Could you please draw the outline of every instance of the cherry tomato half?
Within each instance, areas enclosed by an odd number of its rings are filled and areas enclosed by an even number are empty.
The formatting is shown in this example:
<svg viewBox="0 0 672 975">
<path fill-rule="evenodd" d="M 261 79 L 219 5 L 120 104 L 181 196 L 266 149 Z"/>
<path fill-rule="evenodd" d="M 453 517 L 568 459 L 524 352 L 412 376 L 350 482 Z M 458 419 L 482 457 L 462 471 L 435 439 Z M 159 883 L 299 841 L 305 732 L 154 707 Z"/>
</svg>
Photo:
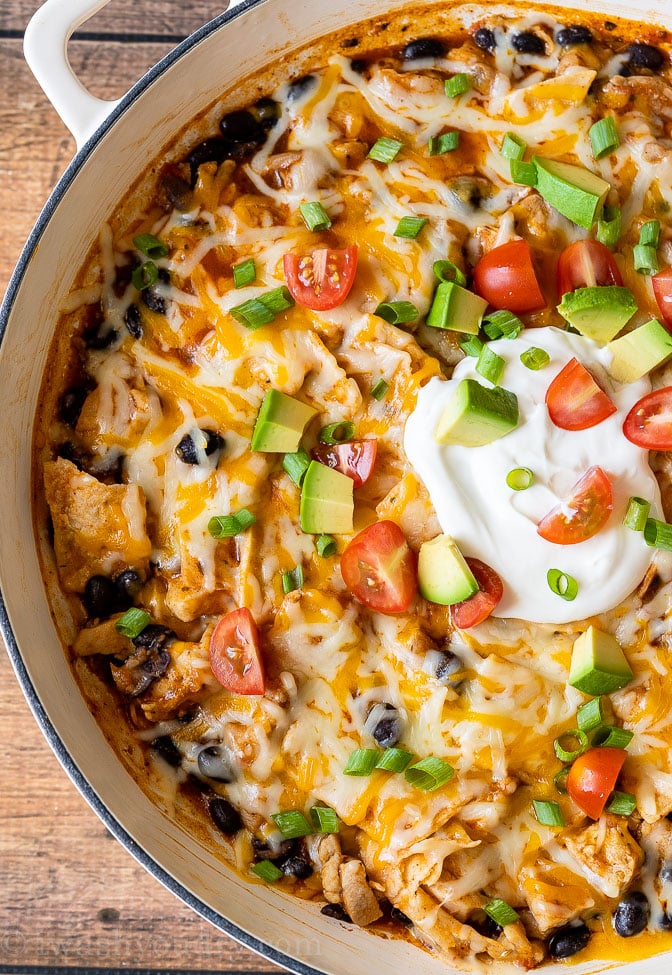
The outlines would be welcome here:
<svg viewBox="0 0 672 975">
<path fill-rule="evenodd" d="M 509 310 L 516 313 L 530 312 L 546 307 L 546 302 L 537 280 L 532 261 L 530 246 L 525 240 L 519 239 L 496 247 L 481 258 L 474 268 L 473 279 L 474 290 L 496 308 Z"/>
<path fill-rule="evenodd" d="M 399 613 L 408 609 L 417 592 L 417 570 L 416 557 L 410 548 L 402 531 L 394 522 L 385 520 L 373 524 L 357 534 L 344 551 L 341 558 L 341 571 L 345 583 L 355 598 L 371 609 L 386 613 Z"/>
<path fill-rule="evenodd" d="M 555 425 L 562 429 L 574 431 L 585 430 L 598 424 L 617 411 L 616 407 L 597 383 L 591 374 L 576 358 L 572 358 L 549 385 L 545 399 L 550 418 Z"/>
<path fill-rule="evenodd" d="M 626 438 L 636 445 L 646 449 L 659 450 L 672 450 L 672 387 L 666 387 L 652 391 L 640 399 L 632 408 L 626 417 L 623 426 L 623 431 Z"/>
<path fill-rule="evenodd" d="M 249 610 L 243 607 L 220 618 L 211 635 L 209 651 L 212 672 L 221 685 L 232 692 L 243 695 L 262 695 L 265 691 L 265 680 L 264 669 L 259 646 L 259 633 L 256 623 Z"/>
<path fill-rule="evenodd" d="M 357 246 L 352 245 L 342 249 L 318 248 L 307 254 L 286 254 L 283 260 L 284 272 L 290 292 L 297 303 L 314 310 L 327 310 L 335 308 L 345 300 L 351 290 L 356 273 L 358 253 Z"/>
<path fill-rule="evenodd" d="M 666 326 L 672 331 L 672 267 L 652 276 L 651 280 L 652 282 L 654 293 L 660 312 Z"/>
<path fill-rule="evenodd" d="M 373 471 L 377 453 L 377 441 L 372 438 L 362 440 L 353 440 L 346 443 L 333 445 L 321 443 L 312 448 L 311 453 L 313 459 L 348 476 L 353 480 L 355 489 L 361 487 L 370 477 Z"/>
<path fill-rule="evenodd" d="M 609 478 L 599 466 L 592 466 L 574 485 L 569 496 L 551 510 L 539 523 L 537 527 L 538 534 L 547 541 L 563 545 L 575 544 L 587 540 L 598 532 L 606 523 L 613 509 L 613 490 Z"/>
<path fill-rule="evenodd" d="M 477 559 L 467 557 L 465 559 L 474 576 L 480 590 L 468 599 L 451 607 L 451 617 L 454 624 L 461 629 L 467 629 L 485 620 L 492 612 L 503 596 L 503 586 L 499 575 L 488 565 Z"/>
<path fill-rule="evenodd" d="M 622 277 L 612 254 L 605 245 L 596 240 L 588 239 L 574 242 L 562 251 L 557 266 L 557 284 L 560 297 L 579 288 L 610 285 L 623 286 Z"/>
<path fill-rule="evenodd" d="M 610 795 L 614 790 L 619 775 L 627 757 L 627 753 L 624 749 L 609 747 L 591 748 L 578 757 L 571 766 L 566 783 L 568 793 L 577 806 L 588 816 L 595 820 L 599 819 Z"/>
</svg>

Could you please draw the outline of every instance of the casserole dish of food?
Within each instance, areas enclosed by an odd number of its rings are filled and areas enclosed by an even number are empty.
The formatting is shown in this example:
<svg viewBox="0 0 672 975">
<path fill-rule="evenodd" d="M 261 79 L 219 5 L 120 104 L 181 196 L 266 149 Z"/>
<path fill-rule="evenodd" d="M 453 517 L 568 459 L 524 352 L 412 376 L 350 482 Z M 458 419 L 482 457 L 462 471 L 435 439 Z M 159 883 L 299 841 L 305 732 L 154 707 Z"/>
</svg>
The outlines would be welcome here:
<svg viewBox="0 0 672 975">
<path fill-rule="evenodd" d="M 3 310 L 3 361 L 17 383 L 6 387 L 6 452 L 16 466 L 5 489 L 14 500 L 1 544 L 16 556 L 2 578 L 11 656 L 34 707 L 68 770 L 112 829 L 165 882 L 208 918 L 294 970 L 362 971 L 382 949 L 366 928 L 385 936 L 389 963 L 430 969 L 535 967 L 570 957 L 586 972 L 625 959 L 661 973 L 669 957 L 670 761 L 666 705 L 670 563 L 666 411 L 669 309 L 670 47 L 661 11 L 651 29 L 564 9 L 393 4 L 383 18 L 366 7 L 282 8 L 267 0 L 216 21 L 141 82 L 79 153 L 32 238 Z M 108 110 L 73 88 L 66 71 L 62 112 L 86 112 L 89 128 Z M 253 37 L 242 85 L 230 52 Z M 34 431 L 32 459 L 17 450 Z"/>
</svg>

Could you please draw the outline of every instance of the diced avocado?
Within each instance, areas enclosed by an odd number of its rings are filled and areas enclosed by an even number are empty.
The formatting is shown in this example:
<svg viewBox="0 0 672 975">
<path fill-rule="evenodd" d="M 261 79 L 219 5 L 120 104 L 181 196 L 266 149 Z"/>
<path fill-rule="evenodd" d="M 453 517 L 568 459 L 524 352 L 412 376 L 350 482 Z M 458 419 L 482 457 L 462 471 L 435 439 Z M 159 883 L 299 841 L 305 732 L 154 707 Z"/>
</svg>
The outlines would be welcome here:
<svg viewBox="0 0 672 975">
<path fill-rule="evenodd" d="M 251 440 L 251 450 L 262 452 L 282 452 L 289 453 L 297 451 L 304 429 L 317 411 L 308 405 L 275 389 L 270 389 L 266 394 L 259 410 Z"/>
<path fill-rule="evenodd" d="M 469 447 L 484 445 L 504 436 L 513 430 L 518 425 L 518 401 L 515 394 L 501 387 L 487 388 L 472 379 L 464 379 L 457 386 L 439 421 L 435 434 L 435 441 L 444 444 L 455 444 Z"/>
<path fill-rule="evenodd" d="M 479 330 L 482 318 L 488 305 L 484 299 L 452 281 L 442 281 L 437 287 L 432 304 L 426 322 L 428 326 L 452 330 L 477 335 Z"/>
<path fill-rule="evenodd" d="M 574 642 L 569 675 L 569 684 L 587 694 L 597 696 L 610 693 L 623 687 L 631 681 L 634 676 L 618 641 L 611 635 L 591 626 Z"/>
<path fill-rule="evenodd" d="M 583 288 L 565 294 L 557 310 L 572 326 L 585 336 L 599 342 L 610 342 L 637 311 L 637 304 L 631 291 L 627 288 L 609 285 Z"/>
<path fill-rule="evenodd" d="M 418 558 L 418 578 L 420 593 L 426 599 L 434 603 L 449 605 L 461 602 L 474 594 L 479 588 L 475 578 L 453 538 L 443 534 L 421 545 Z"/>
<path fill-rule="evenodd" d="M 669 358 L 672 354 L 672 336 L 655 318 L 607 345 L 613 356 L 611 363 L 608 368 L 609 373 L 616 381 L 628 383 L 636 381 Z"/>
<path fill-rule="evenodd" d="M 303 479 L 300 503 L 300 523 L 303 532 L 315 534 L 336 534 L 353 532 L 353 480 L 345 475 L 318 462 L 312 460 Z"/>
<path fill-rule="evenodd" d="M 589 230 L 601 214 L 605 199 L 610 189 L 610 184 L 594 173 L 582 167 L 535 156 L 532 161 L 537 173 L 537 190 L 548 203 L 573 222 Z"/>
</svg>

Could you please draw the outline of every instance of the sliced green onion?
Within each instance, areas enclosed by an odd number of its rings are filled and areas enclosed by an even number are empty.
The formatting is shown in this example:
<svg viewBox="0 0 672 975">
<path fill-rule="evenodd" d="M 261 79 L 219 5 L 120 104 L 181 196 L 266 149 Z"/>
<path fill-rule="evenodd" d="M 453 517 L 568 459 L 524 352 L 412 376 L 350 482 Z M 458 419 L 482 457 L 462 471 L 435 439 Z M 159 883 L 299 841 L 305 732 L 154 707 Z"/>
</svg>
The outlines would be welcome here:
<svg viewBox="0 0 672 975">
<path fill-rule="evenodd" d="M 511 160 L 522 160 L 524 156 L 527 147 L 527 143 L 519 136 L 513 133 L 506 133 L 503 140 L 500 150 L 501 155 L 505 158 Z"/>
<path fill-rule="evenodd" d="M 306 472 L 311 462 L 311 458 L 302 447 L 297 452 L 285 454 L 282 463 L 283 468 L 296 485 L 300 487 Z"/>
<path fill-rule="evenodd" d="M 597 160 L 612 152 L 621 143 L 613 116 L 605 116 L 593 124 L 589 130 L 589 136 L 591 143 L 594 158 Z"/>
<path fill-rule="evenodd" d="M 595 734 L 592 741 L 593 747 L 610 747 L 626 749 L 634 737 L 634 733 L 623 728 L 609 725 L 602 725 Z"/>
<path fill-rule="evenodd" d="M 148 233 L 138 235 L 133 238 L 133 242 L 134 246 L 152 260 L 156 260 L 166 256 L 169 252 L 169 247 L 155 236 Z"/>
<path fill-rule="evenodd" d="M 554 777 L 554 784 L 557 791 L 561 794 L 567 794 L 567 779 L 570 771 L 569 767 L 565 767 L 558 772 Z"/>
<path fill-rule="evenodd" d="M 311 825 L 306 818 L 303 813 L 297 810 L 292 810 L 273 814 L 269 817 L 273 820 L 285 839 L 292 839 L 310 835 L 313 831 Z"/>
<path fill-rule="evenodd" d="M 435 156 L 445 154 L 448 152 L 456 150 L 459 146 L 460 140 L 460 135 L 459 131 L 451 131 L 429 139 L 428 150 L 429 156 Z"/>
<path fill-rule="evenodd" d="M 324 534 L 317 537 L 316 542 L 316 549 L 320 557 L 327 558 L 336 554 L 337 550 L 337 543 L 333 536 L 326 534 Z"/>
<path fill-rule="evenodd" d="M 531 186 L 536 186 L 537 180 L 537 175 L 535 167 L 533 163 L 527 162 L 517 159 L 510 159 L 510 173 L 512 181 L 516 183 Z"/>
<path fill-rule="evenodd" d="M 550 356 L 544 349 L 537 347 L 531 347 L 520 354 L 520 360 L 526 368 L 535 371 L 545 368 L 550 362 Z"/>
<path fill-rule="evenodd" d="M 553 801 L 533 800 L 532 804 L 536 818 L 541 825 L 560 827 L 565 826 L 565 820 L 558 802 Z"/>
<path fill-rule="evenodd" d="M 393 161 L 403 147 L 404 143 L 398 140 L 386 137 L 380 137 L 374 144 L 369 151 L 368 158 L 387 164 Z"/>
<path fill-rule="evenodd" d="M 471 335 L 459 342 L 459 346 L 466 355 L 478 358 L 479 357 L 484 346 L 483 341 L 476 336 Z"/>
<path fill-rule="evenodd" d="M 140 635 L 143 631 L 151 622 L 152 617 L 147 611 L 137 608 L 129 608 L 115 623 L 115 629 L 123 635 L 132 639 Z"/>
<path fill-rule="evenodd" d="M 389 302 L 384 302 L 378 305 L 373 314 L 381 318 L 390 324 L 395 325 L 403 324 L 415 321 L 419 316 L 419 312 L 416 306 L 412 303 L 408 301 L 393 301 Z"/>
<path fill-rule="evenodd" d="M 635 269 L 638 273 L 649 275 L 657 273 L 660 269 L 656 248 L 650 245 L 637 244 L 633 248 L 633 257 Z"/>
<path fill-rule="evenodd" d="M 597 229 L 596 236 L 598 241 L 609 247 L 614 247 L 620 238 L 622 229 L 622 219 L 621 210 L 614 206 L 605 206 L 602 215 L 597 222 Z"/>
<path fill-rule="evenodd" d="M 251 330 L 255 330 L 263 326 L 271 323 L 275 318 L 275 314 L 258 298 L 253 298 L 231 308 L 230 313 L 234 319 L 247 328 Z"/>
<path fill-rule="evenodd" d="M 286 286 L 282 286 L 271 290 L 260 295 L 258 299 L 275 315 L 287 310 L 294 306 L 295 302 L 291 294 Z"/>
<path fill-rule="evenodd" d="M 579 729 L 586 733 L 594 730 L 602 725 L 605 717 L 603 708 L 602 697 L 596 697 L 580 707 L 577 712 L 577 722 Z"/>
<path fill-rule="evenodd" d="M 462 270 L 449 260 L 440 260 L 433 263 L 433 272 L 439 281 L 450 282 L 454 282 L 463 288 L 466 284 L 466 277 Z"/>
<path fill-rule="evenodd" d="M 573 601 L 578 593 L 578 583 L 572 576 L 558 569 L 553 568 L 548 570 L 547 575 L 547 580 L 550 590 L 567 601 Z"/>
<path fill-rule="evenodd" d="M 453 98 L 465 93 L 471 88 L 471 79 L 468 74 L 461 72 L 445 80 L 444 88 L 446 96 Z"/>
<path fill-rule="evenodd" d="M 659 246 L 660 230 L 660 222 L 657 220 L 651 220 L 643 224 L 640 230 L 639 244 L 656 248 Z"/>
<path fill-rule="evenodd" d="M 137 290 L 141 291 L 146 289 L 153 285 L 158 280 L 158 267 L 151 261 L 147 261 L 134 269 L 131 276 L 131 280 L 133 285 Z"/>
<path fill-rule="evenodd" d="M 648 517 L 650 507 L 650 503 L 644 499 L 633 495 L 629 500 L 627 510 L 623 522 L 625 526 L 635 531 L 644 531 Z"/>
<path fill-rule="evenodd" d="M 405 772 L 405 778 L 413 787 L 429 792 L 438 789 L 452 778 L 455 771 L 451 765 L 439 758 L 430 756 L 408 767 Z"/>
<path fill-rule="evenodd" d="M 380 753 L 377 749 L 359 748 L 352 752 L 343 771 L 345 775 L 360 776 L 369 776 L 373 771 Z"/>
<path fill-rule="evenodd" d="M 513 313 L 507 310 L 498 310 L 486 315 L 483 320 L 483 329 L 487 336 L 492 339 L 497 339 L 501 337 L 505 337 L 511 339 L 517 338 L 524 326 L 521 320 Z"/>
<path fill-rule="evenodd" d="M 370 394 L 375 400 L 380 401 L 384 398 L 390 386 L 384 378 L 380 378 L 370 390 Z"/>
<path fill-rule="evenodd" d="M 306 226 L 309 231 L 317 232 L 327 230 L 332 226 L 332 221 L 323 206 L 319 201 L 313 201 L 311 202 L 301 203 L 299 207 L 300 212 Z"/>
<path fill-rule="evenodd" d="M 635 796 L 629 793 L 614 791 L 606 808 L 607 812 L 617 815 L 630 816 L 634 812 L 637 807 L 637 801 Z"/>
<path fill-rule="evenodd" d="M 572 762 L 587 750 L 589 746 L 588 738 L 585 732 L 580 729 L 571 729 L 556 738 L 554 742 L 554 750 L 558 759 L 563 762 Z M 578 743 L 578 747 L 572 748 L 565 748 L 563 742 L 569 744 L 569 740 L 574 740 Z"/>
<path fill-rule="evenodd" d="M 662 549 L 668 551 L 672 551 L 672 525 L 657 519 L 647 518 L 643 532 L 645 541 L 649 546 Z"/>
<path fill-rule="evenodd" d="M 275 882 L 283 877 L 283 873 L 271 860 L 263 860 L 250 866 L 250 871 L 263 880 L 269 883 Z"/>
<path fill-rule="evenodd" d="M 521 467 L 510 470 L 506 477 L 506 483 L 509 488 L 516 491 L 520 491 L 528 489 L 532 484 L 534 480 L 534 474 L 531 469 Z"/>
<path fill-rule="evenodd" d="M 495 898 L 485 905 L 483 909 L 490 918 L 502 927 L 515 923 L 519 920 L 519 916 L 515 910 L 503 900 L 499 898 Z"/>
<path fill-rule="evenodd" d="M 254 259 L 250 258 L 233 267 L 234 288 L 238 289 L 253 283 L 256 278 L 256 267 Z"/>
<path fill-rule="evenodd" d="M 329 807 L 316 805 L 310 808 L 310 816 L 315 829 L 320 833 L 332 833 L 334 834 L 339 832 L 340 824 L 338 816 L 335 810 Z"/>
<path fill-rule="evenodd" d="M 413 754 L 404 750 L 399 748 L 392 747 L 384 750 L 380 755 L 374 768 L 399 773 L 403 772 L 407 767 L 413 758 Z"/>
<path fill-rule="evenodd" d="M 212 516 L 208 523 L 208 531 L 214 538 L 219 539 L 236 536 L 244 531 L 256 522 L 256 518 L 248 509 L 242 508 L 236 514 Z"/>
<path fill-rule="evenodd" d="M 319 431 L 318 438 L 320 442 L 332 445 L 342 444 L 348 442 L 353 439 L 356 429 L 355 424 L 350 421 L 339 421 L 325 426 Z"/>
<path fill-rule="evenodd" d="M 293 569 L 282 573 L 282 586 L 284 594 L 288 594 L 296 590 L 301 589 L 304 583 L 304 575 L 302 565 L 298 565 Z"/>
<path fill-rule="evenodd" d="M 409 216 L 405 216 L 399 221 L 393 236 L 402 238 L 413 239 L 417 238 L 422 229 L 428 222 L 428 218 Z"/>
<path fill-rule="evenodd" d="M 507 362 L 487 345 L 484 345 L 482 349 L 475 367 L 476 371 L 487 380 L 496 386 L 498 385 Z"/>
</svg>

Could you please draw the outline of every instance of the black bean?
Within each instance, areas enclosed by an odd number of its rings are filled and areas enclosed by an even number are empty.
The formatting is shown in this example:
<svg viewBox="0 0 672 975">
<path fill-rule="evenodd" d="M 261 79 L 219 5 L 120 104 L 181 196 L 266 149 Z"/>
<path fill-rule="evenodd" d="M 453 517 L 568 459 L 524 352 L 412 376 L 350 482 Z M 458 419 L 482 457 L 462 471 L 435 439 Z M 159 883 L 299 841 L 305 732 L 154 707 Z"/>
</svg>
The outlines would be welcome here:
<svg viewBox="0 0 672 975">
<path fill-rule="evenodd" d="M 622 937 L 631 937 L 640 933 L 647 927 L 650 915 L 650 906 L 647 898 L 642 892 L 634 891 L 620 901 L 613 915 L 613 922 L 616 933 Z"/>
<path fill-rule="evenodd" d="M 321 909 L 321 914 L 334 919 L 348 923 L 352 923 L 351 919 L 340 904 L 326 903 Z"/>
<path fill-rule="evenodd" d="M 125 324 L 128 331 L 131 336 L 136 339 L 140 339 L 143 333 L 140 310 L 137 304 L 132 303 L 126 311 L 124 318 Z"/>
<path fill-rule="evenodd" d="M 168 735 L 163 735 L 154 739 L 151 743 L 152 750 L 168 764 L 176 768 L 180 766 L 182 759 L 178 748 L 172 738 Z"/>
<path fill-rule="evenodd" d="M 249 110 L 236 110 L 224 116 L 220 123 L 220 129 L 224 139 L 233 144 L 253 144 L 260 145 L 265 141 L 266 133 L 260 122 Z"/>
<path fill-rule="evenodd" d="M 661 50 L 654 46 L 644 43 L 637 42 L 630 45 L 628 49 L 628 53 L 629 57 L 628 61 L 630 68 L 643 69 L 647 69 L 656 72 L 662 68 L 664 61 L 664 56 Z"/>
<path fill-rule="evenodd" d="M 498 923 L 483 911 L 479 911 L 476 915 L 469 919 L 469 924 L 481 935 L 492 940 L 497 940 L 501 934 L 503 929 Z"/>
<path fill-rule="evenodd" d="M 187 433 L 175 447 L 175 453 L 183 463 L 194 465 L 199 464 L 199 456 L 197 448 L 191 435 Z M 205 429 L 201 431 L 205 438 L 204 450 L 207 457 L 219 450 L 225 445 L 224 441 L 216 431 Z"/>
<path fill-rule="evenodd" d="M 199 770 L 202 775 L 215 781 L 226 783 L 233 781 L 233 776 L 231 768 L 227 758 L 220 747 L 216 745 L 204 747 L 198 754 L 197 761 Z"/>
<path fill-rule="evenodd" d="M 492 29 L 485 27 L 481 27 L 474 33 L 474 43 L 482 50 L 490 52 L 494 51 L 496 47 L 496 40 L 494 32 Z"/>
<path fill-rule="evenodd" d="M 108 323 L 104 320 L 102 320 L 84 332 L 82 338 L 86 347 L 93 350 L 102 350 L 107 348 L 113 344 L 118 337 L 117 331 Z"/>
<path fill-rule="evenodd" d="M 396 746 L 400 739 L 403 732 L 403 727 L 399 716 L 396 714 L 389 717 L 382 718 L 377 724 L 373 730 L 373 738 L 381 748 L 387 748 Z"/>
<path fill-rule="evenodd" d="M 291 102 L 296 100 L 312 89 L 317 82 L 317 78 L 313 75 L 308 74 L 294 80 L 288 85 L 287 99 Z"/>
<path fill-rule="evenodd" d="M 512 46 L 517 53 L 532 54 L 545 54 L 545 44 L 543 38 L 536 34 L 530 31 L 525 31 L 513 35 L 511 40 Z"/>
<path fill-rule="evenodd" d="M 313 871 L 313 867 L 305 857 L 293 855 L 281 859 L 277 861 L 277 865 L 286 876 L 293 876 L 299 879 L 306 879 L 312 875 Z"/>
<path fill-rule="evenodd" d="M 157 624 L 149 624 L 140 634 L 131 640 L 136 648 L 144 648 L 155 651 L 159 651 L 170 645 L 176 638 L 176 634 L 170 629 L 164 626 Z"/>
<path fill-rule="evenodd" d="M 170 165 L 165 167 L 162 173 L 160 185 L 167 200 L 174 208 L 181 212 L 185 212 L 191 209 L 193 203 L 191 187 L 185 178 L 176 170 L 178 168 Z"/>
<path fill-rule="evenodd" d="M 80 448 L 70 441 L 66 441 L 57 449 L 57 456 L 66 460 L 72 463 L 80 470 L 85 470 L 88 460 L 87 454 Z"/>
<path fill-rule="evenodd" d="M 659 924 L 660 929 L 666 931 L 672 931 L 672 915 L 666 912 L 665 912 L 660 919 Z"/>
<path fill-rule="evenodd" d="M 166 299 L 152 286 L 141 291 L 141 297 L 143 302 L 147 308 L 156 313 L 165 315 L 167 308 Z M 158 280 L 165 284 L 170 284 L 170 272 L 165 268 L 160 268 L 158 272 Z"/>
<path fill-rule="evenodd" d="M 366 70 L 368 66 L 368 62 L 364 59 L 353 59 L 350 63 L 350 67 L 352 71 L 358 74 L 363 74 Z"/>
<path fill-rule="evenodd" d="M 462 681 L 453 676 L 464 669 L 464 664 L 459 656 L 449 650 L 440 651 L 440 656 L 437 660 L 435 675 L 440 682 L 455 689 Z"/>
<path fill-rule="evenodd" d="M 252 836 L 252 845 L 256 860 L 268 859 L 274 861 L 287 856 L 294 855 L 300 855 L 301 851 L 301 846 L 298 839 L 284 840 L 277 846 L 272 847 L 262 840 Z"/>
<path fill-rule="evenodd" d="M 390 919 L 394 921 L 409 927 L 413 925 L 413 921 L 405 914 L 400 910 L 393 905 L 390 912 Z"/>
<path fill-rule="evenodd" d="M 114 584 L 108 577 L 101 575 L 94 575 L 86 582 L 83 598 L 84 604 L 89 618 L 107 618 L 115 611 L 117 594 Z"/>
<path fill-rule="evenodd" d="M 280 116 L 280 105 L 273 99 L 266 97 L 257 101 L 253 108 L 253 112 L 261 127 L 266 131 L 270 131 L 276 124 Z"/>
<path fill-rule="evenodd" d="M 142 672 L 153 680 L 162 676 L 166 673 L 171 661 L 171 657 L 167 650 L 163 649 L 152 649 L 146 651 L 147 657 L 141 665 Z"/>
<path fill-rule="evenodd" d="M 591 44 L 593 40 L 593 35 L 589 28 L 582 25 L 569 25 L 559 30 L 555 37 L 558 44 L 564 47 L 585 44 Z"/>
<path fill-rule="evenodd" d="M 203 429 L 202 432 L 206 438 L 205 452 L 207 456 L 210 456 L 225 446 L 225 442 L 221 436 L 215 431 L 208 429 Z"/>
<path fill-rule="evenodd" d="M 568 925 L 555 932 L 549 940 L 548 945 L 548 950 L 551 957 L 561 959 L 569 957 L 584 949 L 588 944 L 592 933 L 584 923 L 576 925 Z"/>
<path fill-rule="evenodd" d="M 186 161 L 190 164 L 192 186 L 195 185 L 198 174 L 198 168 L 203 164 L 207 162 L 216 162 L 218 165 L 226 159 L 231 158 L 231 143 L 220 136 L 215 136 L 205 140 L 193 147 L 186 158 Z"/>
<path fill-rule="evenodd" d="M 85 401 L 88 395 L 88 390 L 82 387 L 73 387 L 65 392 L 61 398 L 60 403 L 60 416 L 62 421 L 73 428 L 76 424 Z"/>
<path fill-rule="evenodd" d="M 407 61 L 416 60 L 426 58 L 439 58 L 443 56 L 445 52 L 445 45 L 440 39 L 431 38 L 421 38 L 411 42 L 405 46 L 402 52 L 402 58 Z"/>
<path fill-rule="evenodd" d="M 143 584 L 140 574 L 135 569 L 126 569 L 114 578 L 114 583 L 119 604 L 126 606 L 132 605 L 138 596 Z"/>
<path fill-rule="evenodd" d="M 242 828 L 242 820 L 239 813 L 229 801 L 222 797 L 216 796 L 210 801 L 209 808 L 210 815 L 214 823 L 223 834 L 227 835 L 232 835 Z"/>
</svg>

